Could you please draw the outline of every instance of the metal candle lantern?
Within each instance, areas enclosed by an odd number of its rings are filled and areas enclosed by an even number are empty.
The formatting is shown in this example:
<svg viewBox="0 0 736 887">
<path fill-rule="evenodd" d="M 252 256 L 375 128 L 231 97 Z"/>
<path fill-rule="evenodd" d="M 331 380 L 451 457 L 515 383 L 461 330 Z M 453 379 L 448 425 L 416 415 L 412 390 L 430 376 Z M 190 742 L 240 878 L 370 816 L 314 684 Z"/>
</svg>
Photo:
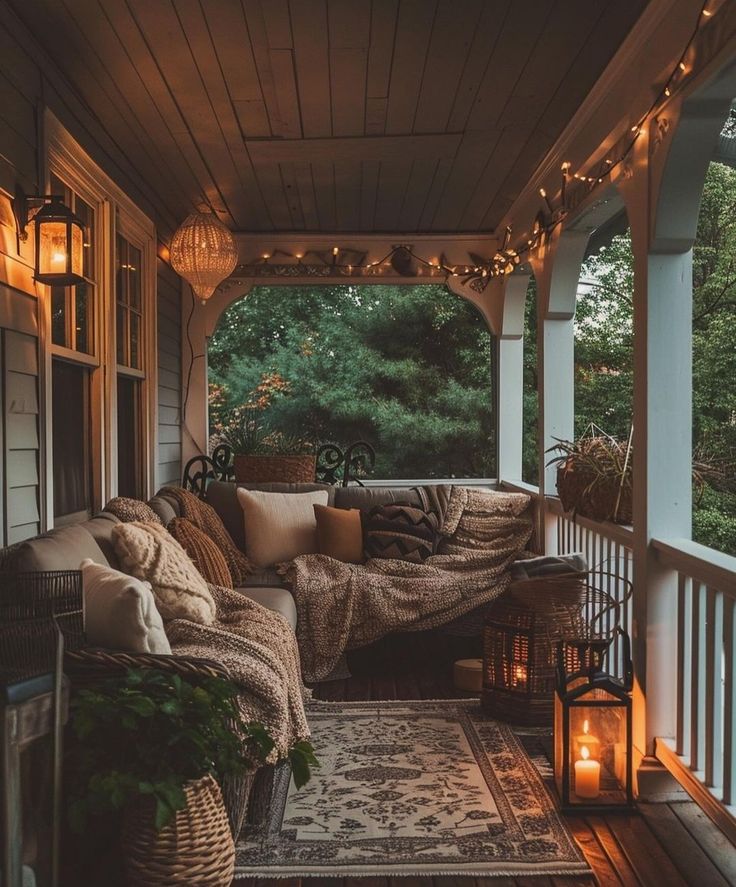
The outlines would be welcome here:
<svg viewBox="0 0 736 887">
<path fill-rule="evenodd" d="M 554 764 L 555 778 L 563 809 L 567 811 L 610 811 L 630 808 L 633 804 L 632 771 L 632 699 L 633 673 L 628 636 L 618 626 L 607 640 L 562 641 L 558 646 L 554 720 Z M 612 676 L 604 667 L 614 649 L 620 650 L 623 677 Z"/>
</svg>

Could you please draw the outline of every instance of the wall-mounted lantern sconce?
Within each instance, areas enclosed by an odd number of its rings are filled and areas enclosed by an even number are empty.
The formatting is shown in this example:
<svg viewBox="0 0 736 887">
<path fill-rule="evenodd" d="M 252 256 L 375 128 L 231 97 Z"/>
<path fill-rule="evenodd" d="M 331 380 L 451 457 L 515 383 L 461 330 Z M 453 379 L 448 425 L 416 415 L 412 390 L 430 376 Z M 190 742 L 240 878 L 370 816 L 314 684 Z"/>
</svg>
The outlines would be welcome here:
<svg viewBox="0 0 736 887">
<path fill-rule="evenodd" d="M 35 228 L 35 257 L 34 280 L 52 286 L 71 286 L 83 283 L 83 261 L 84 227 L 82 223 L 63 202 L 62 197 L 54 195 L 26 195 L 19 186 L 12 204 L 16 225 L 18 241 L 26 241 L 28 237 L 27 226 L 33 221 Z"/>
</svg>

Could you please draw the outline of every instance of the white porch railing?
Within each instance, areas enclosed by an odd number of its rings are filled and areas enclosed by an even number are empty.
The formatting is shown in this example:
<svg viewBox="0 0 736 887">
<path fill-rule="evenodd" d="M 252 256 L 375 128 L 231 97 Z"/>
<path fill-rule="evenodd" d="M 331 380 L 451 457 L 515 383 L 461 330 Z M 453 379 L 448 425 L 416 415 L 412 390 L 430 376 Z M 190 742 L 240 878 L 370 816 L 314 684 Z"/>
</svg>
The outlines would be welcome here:
<svg viewBox="0 0 736 887">
<path fill-rule="evenodd" d="M 736 841 L 736 558 L 685 539 L 653 540 L 651 544 L 661 565 L 672 573 L 672 608 L 677 611 L 676 636 L 671 638 L 674 686 L 653 689 L 670 694 L 676 709 L 675 736 L 657 738 L 655 754 L 731 838 Z M 563 512 L 559 499 L 549 498 L 542 502 L 537 489 L 526 484 L 500 482 L 503 488 L 527 493 L 537 499 L 539 536 L 547 541 L 547 553 L 582 552 L 591 567 L 593 582 L 621 602 L 628 582 L 633 579 L 633 529 L 577 516 L 574 520 Z M 630 634 L 631 602 L 621 613 L 622 625 Z"/>
<path fill-rule="evenodd" d="M 651 542 L 661 564 L 676 573 L 677 638 L 676 645 L 676 736 L 657 739 L 656 755 L 678 776 L 696 780 L 689 788 L 701 789 L 699 799 L 707 805 L 710 799 L 702 793 L 702 787 L 734 817 L 736 813 L 736 575 L 736 559 L 685 539 L 655 540 Z"/>
</svg>

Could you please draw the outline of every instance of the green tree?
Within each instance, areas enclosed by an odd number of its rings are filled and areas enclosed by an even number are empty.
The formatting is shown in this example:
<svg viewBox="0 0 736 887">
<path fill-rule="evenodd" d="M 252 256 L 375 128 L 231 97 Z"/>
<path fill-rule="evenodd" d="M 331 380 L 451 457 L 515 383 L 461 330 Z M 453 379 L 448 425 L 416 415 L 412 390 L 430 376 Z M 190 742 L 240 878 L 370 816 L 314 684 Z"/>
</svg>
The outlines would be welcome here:
<svg viewBox="0 0 736 887">
<path fill-rule="evenodd" d="M 226 310 L 209 345 L 210 379 L 217 385 L 218 413 L 248 401 L 265 374 L 278 374 L 289 387 L 273 399 L 267 411 L 269 425 L 287 434 L 345 445 L 362 438 L 373 445 L 377 451 L 376 477 L 492 476 L 494 455 L 491 386 L 491 336 L 476 309 L 438 285 L 398 286 L 259 287 Z"/>
</svg>

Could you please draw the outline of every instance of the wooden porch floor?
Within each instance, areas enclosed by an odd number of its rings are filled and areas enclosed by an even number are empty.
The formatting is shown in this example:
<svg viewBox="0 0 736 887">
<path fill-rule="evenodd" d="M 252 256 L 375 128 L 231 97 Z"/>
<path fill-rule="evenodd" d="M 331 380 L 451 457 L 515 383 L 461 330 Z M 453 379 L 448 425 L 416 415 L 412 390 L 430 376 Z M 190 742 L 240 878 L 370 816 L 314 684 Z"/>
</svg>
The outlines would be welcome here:
<svg viewBox="0 0 736 887">
<path fill-rule="evenodd" d="M 597 883 L 605 887 L 637 887 L 680 887 L 685 884 L 703 887 L 723 887 L 736 884 L 736 850 L 723 834 L 692 801 L 667 804 L 640 804 L 637 812 L 629 815 L 569 816 L 567 822 L 595 874 L 595 878 L 545 877 L 511 878 L 453 878 L 449 877 L 341 879 L 313 878 L 298 880 L 235 880 L 234 887 L 354 887 L 358 879 L 360 887 L 525 887 L 584 887 Z M 433 699 L 459 697 L 452 683 L 452 661 L 468 654 L 467 640 L 450 639 L 438 633 L 423 633 L 386 639 L 363 651 L 356 651 L 350 658 L 352 678 L 316 685 L 315 697 L 325 700 Z"/>
</svg>

